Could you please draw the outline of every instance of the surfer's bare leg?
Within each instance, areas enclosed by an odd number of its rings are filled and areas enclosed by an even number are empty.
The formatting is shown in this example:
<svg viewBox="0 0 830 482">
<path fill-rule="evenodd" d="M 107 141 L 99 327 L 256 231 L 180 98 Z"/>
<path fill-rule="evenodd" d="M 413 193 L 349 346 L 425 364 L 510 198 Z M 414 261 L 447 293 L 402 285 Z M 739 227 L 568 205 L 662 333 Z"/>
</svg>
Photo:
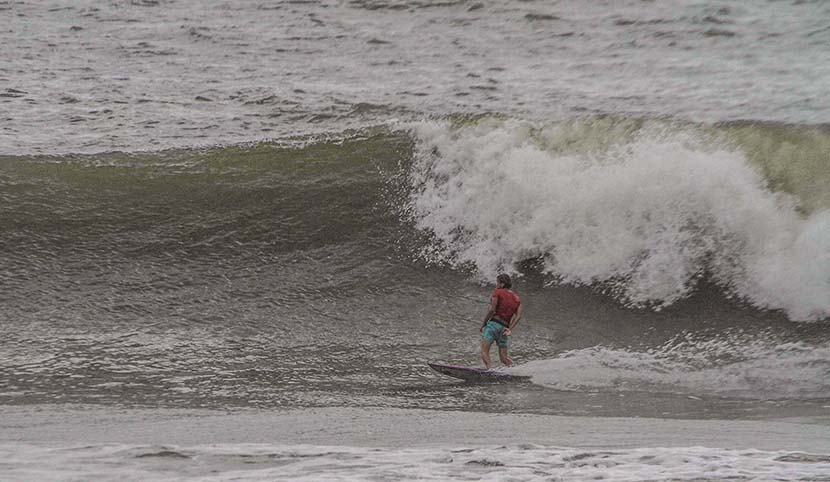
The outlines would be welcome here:
<svg viewBox="0 0 830 482">
<path fill-rule="evenodd" d="M 508 353 L 508 349 L 505 347 L 499 347 L 499 356 L 500 360 L 504 365 L 509 367 L 513 365 L 513 361 L 509 358 Z"/>
<path fill-rule="evenodd" d="M 488 370 L 492 369 L 492 362 L 490 356 L 490 350 L 492 342 L 486 340 L 482 340 L 481 345 L 481 356 L 483 361 L 485 365 Z"/>
</svg>

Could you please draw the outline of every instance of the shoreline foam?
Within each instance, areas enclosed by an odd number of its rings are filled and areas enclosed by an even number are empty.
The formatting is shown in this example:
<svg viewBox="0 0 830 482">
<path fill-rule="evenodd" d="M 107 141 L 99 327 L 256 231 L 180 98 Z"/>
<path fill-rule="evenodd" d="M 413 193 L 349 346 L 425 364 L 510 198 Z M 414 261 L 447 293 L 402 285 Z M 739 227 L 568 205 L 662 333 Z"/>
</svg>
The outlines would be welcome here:
<svg viewBox="0 0 830 482">
<path fill-rule="evenodd" d="M 619 449 L 641 447 L 684 447 L 701 446 L 728 449 L 787 450 L 817 453 L 830 453 L 830 420 L 824 418 L 759 421 L 578 417 L 524 414 L 500 414 L 401 409 L 319 408 L 273 412 L 248 410 L 231 412 L 205 410 L 137 409 L 104 408 L 91 406 L 36 406 L 0 406 L 0 443 L 53 444 L 161 444 L 186 445 L 244 443 L 404 447 L 534 444 L 568 447 Z"/>
</svg>

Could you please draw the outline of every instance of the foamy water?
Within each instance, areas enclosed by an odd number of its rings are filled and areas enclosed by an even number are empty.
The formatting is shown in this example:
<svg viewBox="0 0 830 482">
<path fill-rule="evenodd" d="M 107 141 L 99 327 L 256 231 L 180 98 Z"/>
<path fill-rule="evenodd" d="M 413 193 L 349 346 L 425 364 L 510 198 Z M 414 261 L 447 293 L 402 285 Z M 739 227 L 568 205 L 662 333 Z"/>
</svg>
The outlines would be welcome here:
<svg viewBox="0 0 830 482">
<path fill-rule="evenodd" d="M 411 173 L 411 214 L 420 228 L 436 236 L 436 245 L 425 256 L 459 266 L 472 265 L 483 279 L 491 279 L 499 271 L 515 272 L 519 262 L 535 257 L 553 280 L 579 285 L 601 284 L 629 306 L 666 307 L 687 296 L 704 275 L 756 307 L 781 310 L 794 320 L 817 320 L 830 315 L 830 211 L 822 210 L 803 216 L 797 210 L 797 200 L 783 192 L 773 192 L 740 150 L 710 140 L 689 129 L 645 128 L 633 134 L 596 138 L 592 149 L 583 138 L 575 150 L 566 125 L 492 119 L 455 127 L 445 122 L 421 122 L 410 127 L 418 141 L 418 156 Z"/>
<path fill-rule="evenodd" d="M 643 448 L 627 450 L 591 450 L 531 445 L 474 448 L 446 447 L 404 449 L 312 446 L 286 446 L 259 444 L 220 444 L 189 447 L 157 446 L 103 445 L 57 447 L 25 445 L 0 445 L 0 454 L 5 461 L 4 480 L 11 482 L 32 480 L 193 481 L 235 480 L 240 481 L 334 481 L 421 480 L 438 481 L 461 480 L 502 481 L 508 480 L 631 481 L 654 480 L 692 481 L 741 480 L 764 481 L 818 481 L 830 478 L 830 456 L 796 452 L 716 449 L 700 447 L 676 448 Z"/>
<path fill-rule="evenodd" d="M 566 352 L 552 359 L 536 360 L 510 370 L 519 375 L 531 375 L 533 382 L 559 390 L 577 391 L 674 393 L 694 397 L 718 397 L 751 400 L 805 400 L 830 398 L 830 383 L 825 383 L 830 372 L 830 347 L 809 345 L 798 342 L 780 342 L 771 336 L 737 334 L 709 337 L 687 334 L 658 347 L 647 349 L 628 349 L 599 346 Z"/>
</svg>

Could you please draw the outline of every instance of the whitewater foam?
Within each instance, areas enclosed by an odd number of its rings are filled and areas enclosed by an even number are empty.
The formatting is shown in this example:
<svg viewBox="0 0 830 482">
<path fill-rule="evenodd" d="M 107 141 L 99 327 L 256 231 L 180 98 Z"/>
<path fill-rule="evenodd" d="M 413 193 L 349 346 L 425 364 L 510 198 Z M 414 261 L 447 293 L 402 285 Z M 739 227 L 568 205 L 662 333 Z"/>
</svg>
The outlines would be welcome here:
<svg viewBox="0 0 830 482">
<path fill-rule="evenodd" d="M 577 481 L 603 479 L 621 481 L 657 480 L 823 480 L 830 469 L 830 459 L 825 455 L 790 452 L 773 452 L 754 450 L 728 450 L 699 447 L 679 448 L 644 448 L 625 450 L 590 450 L 541 446 L 529 444 L 504 447 L 373 448 L 322 446 L 283 446 L 268 444 L 222 444 L 181 448 L 176 446 L 137 446 L 113 444 L 81 447 L 47 447 L 28 445 L 0 445 L 0 452 L 8 462 L 8 480 L 50 479 L 55 480 L 95 479 L 100 480 L 267 480 L 314 481 L 322 480 L 361 481 L 414 479 L 421 480 L 539 480 L 564 479 Z"/>
<path fill-rule="evenodd" d="M 575 137 L 572 123 L 541 125 L 513 119 L 487 119 L 461 125 L 431 121 L 407 125 L 417 140 L 417 152 L 410 176 L 412 192 L 408 209 L 418 228 L 434 235 L 435 243 L 423 253 L 427 258 L 457 266 L 471 266 L 482 280 L 493 278 L 498 271 L 516 273 L 519 262 L 535 258 L 554 282 L 600 286 L 629 306 L 660 309 L 688 296 L 702 277 L 709 276 L 729 295 L 736 295 L 756 307 L 784 311 L 792 320 L 817 320 L 830 316 L 830 211 L 817 211 L 805 218 L 799 214 L 797 200 L 788 194 L 770 191 L 765 180 L 741 152 L 690 129 L 653 125 L 581 133 Z"/>
<path fill-rule="evenodd" d="M 661 346 L 649 349 L 617 348 L 598 346 L 565 352 L 553 359 L 537 360 L 512 369 L 516 374 L 531 375 L 534 383 L 565 391 L 640 391 L 672 393 L 693 396 L 720 397 L 749 400 L 830 399 L 830 384 L 824 383 L 830 370 L 830 345 L 815 346 L 800 342 L 785 342 L 765 333 L 752 334 L 734 333 L 712 337 L 687 333 L 670 340 Z"/>
</svg>

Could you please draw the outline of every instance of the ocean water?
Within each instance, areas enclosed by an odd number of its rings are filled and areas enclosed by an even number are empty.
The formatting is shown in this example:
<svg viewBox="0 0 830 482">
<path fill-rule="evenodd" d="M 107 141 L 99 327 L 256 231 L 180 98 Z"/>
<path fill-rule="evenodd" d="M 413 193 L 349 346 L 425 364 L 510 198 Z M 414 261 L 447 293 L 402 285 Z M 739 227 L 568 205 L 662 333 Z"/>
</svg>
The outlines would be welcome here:
<svg viewBox="0 0 830 482">
<path fill-rule="evenodd" d="M 103 476 L 108 480 L 170 480 L 170 467 L 178 467 L 176 476 L 191 480 L 277 480 L 300 481 L 336 480 L 435 480 L 439 481 L 472 480 L 616 480 L 621 481 L 668 480 L 825 480 L 830 466 L 826 456 L 749 450 L 715 451 L 702 448 L 676 449 L 646 449 L 589 451 L 538 446 L 528 444 L 516 447 L 458 449 L 450 451 L 435 449 L 368 449 L 355 447 L 239 445 L 229 446 L 191 447 L 177 450 L 162 446 L 137 447 L 108 445 L 71 450 L 21 446 L 0 452 L 6 458 L 17 462 L 20 450 L 49 461 L 20 473 L 49 480 L 57 471 L 75 480 L 99 479 Z M 108 464 L 106 474 L 88 467 L 89 459 Z M 510 453 L 509 466 L 502 462 L 508 449 Z"/>
<path fill-rule="evenodd" d="M 380 436 L 367 448 L 355 437 L 331 446 L 324 438 L 305 439 L 300 427 L 255 444 L 203 428 L 200 440 L 117 438 L 88 441 L 82 428 L 30 436 L 41 412 L 70 420 L 89 410 L 108 416 L 131 410 L 275 414 L 302 412 L 310 424 L 332 410 L 406 410 L 424 435 L 440 426 L 422 412 L 454 413 L 473 426 L 478 416 L 584 417 L 600 431 L 605 418 L 767 422 L 808 419 L 805 430 L 829 430 L 830 380 L 830 71 L 830 5 L 819 1 L 719 2 L 350 1 L 220 2 L 136 0 L 100 2 L 0 1 L 0 408 L 4 480 L 122 479 L 134 470 L 150 470 L 138 479 L 344 480 L 413 479 L 722 480 L 830 480 L 826 445 L 796 446 L 758 429 L 753 440 L 687 444 L 682 438 L 603 444 L 594 439 L 540 437 L 507 445 L 479 434 L 433 444 L 415 437 L 408 445 Z M 478 327 L 497 272 L 513 274 L 526 314 L 513 339 L 514 372 L 533 377 L 529 384 L 491 386 L 457 383 L 429 370 L 427 360 L 478 365 Z M 258 470 L 232 472 L 250 456 Z M 341 429 L 361 433 L 365 421 Z"/>
</svg>

